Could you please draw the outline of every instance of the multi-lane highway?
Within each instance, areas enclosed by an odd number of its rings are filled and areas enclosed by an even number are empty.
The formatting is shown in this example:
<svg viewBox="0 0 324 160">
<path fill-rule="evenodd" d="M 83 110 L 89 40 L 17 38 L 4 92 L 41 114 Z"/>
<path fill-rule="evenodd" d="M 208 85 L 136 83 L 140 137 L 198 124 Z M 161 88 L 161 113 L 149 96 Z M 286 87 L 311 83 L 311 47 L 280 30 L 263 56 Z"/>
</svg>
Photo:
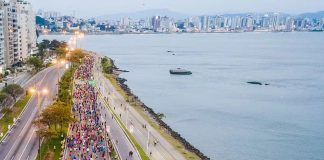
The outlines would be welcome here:
<svg viewBox="0 0 324 160">
<path fill-rule="evenodd" d="M 38 137 L 36 134 L 34 126 L 33 127 L 32 122 L 35 118 L 37 114 L 37 96 L 33 95 L 29 101 L 21 115 L 19 123 L 12 129 L 10 133 L 0 145 L 0 159 L 5 160 L 24 160 L 35 159 L 37 155 L 38 149 Z M 49 91 L 47 95 L 41 95 L 40 99 L 41 103 L 41 107 L 44 108 L 53 102 L 55 98 L 58 91 L 58 87 L 57 84 L 59 76 L 63 75 L 64 69 L 64 65 L 60 64 L 60 66 L 54 66 L 46 69 L 40 72 L 34 76 L 28 81 L 24 87 L 26 89 L 31 87 L 35 87 L 38 89 L 43 89 L 45 88 Z"/>
</svg>

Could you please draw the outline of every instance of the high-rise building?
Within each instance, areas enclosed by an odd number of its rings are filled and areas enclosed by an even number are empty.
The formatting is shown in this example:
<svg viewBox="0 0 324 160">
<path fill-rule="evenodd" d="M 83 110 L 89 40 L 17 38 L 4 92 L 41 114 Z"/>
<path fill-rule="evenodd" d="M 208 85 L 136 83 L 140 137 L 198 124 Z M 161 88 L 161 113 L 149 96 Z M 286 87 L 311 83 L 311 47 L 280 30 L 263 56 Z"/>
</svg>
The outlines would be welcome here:
<svg viewBox="0 0 324 160">
<path fill-rule="evenodd" d="M 0 30 L 0 73 L 3 73 L 4 69 L 12 66 L 18 64 L 27 58 L 31 54 L 36 53 L 37 49 L 36 48 L 36 33 L 35 16 L 32 10 L 30 3 L 22 0 L 11 0 L 8 2 L 0 1 L 0 15 L 1 19 Z"/>
<path fill-rule="evenodd" d="M 248 16 L 246 19 L 246 26 L 245 26 L 248 32 L 249 31 L 253 31 L 253 20 L 252 16 Z"/>
<path fill-rule="evenodd" d="M 151 24 L 154 31 L 158 31 L 156 30 L 160 27 L 161 17 L 159 16 L 155 16 L 153 17 L 151 22 L 153 22 Z"/>
<path fill-rule="evenodd" d="M 209 27 L 209 17 L 207 16 L 202 16 L 201 19 L 201 28 L 199 28 L 203 31 L 208 31 Z"/>
<path fill-rule="evenodd" d="M 19 41 L 18 47 L 19 47 L 17 60 L 18 59 L 20 60 L 18 61 L 23 61 L 29 56 L 32 54 L 35 54 L 36 49 L 37 51 L 36 42 L 37 37 L 36 34 L 35 15 L 33 12 L 32 7 L 30 3 L 25 1 L 16 1 L 17 8 L 17 12 L 18 32 L 19 38 L 18 43 Z"/>
<path fill-rule="evenodd" d="M 294 19 L 290 17 L 287 17 L 286 20 L 286 31 L 292 31 L 294 28 Z"/>
<path fill-rule="evenodd" d="M 55 18 L 55 19 L 61 16 L 61 13 L 60 12 L 52 11 L 47 11 L 43 13 L 43 17 L 46 18 Z"/>
<path fill-rule="evenodd" d="M 278 31 L 279 30 L 280 22 L 280 17 L 279 13 L 276 13 L 271 17 L 270 22 L 272 28 L 271 29 L 275 31 Z"/>
<path fill-rule="evenodd" d="M 17 8 L 15 4 L 11 1 L 9 2 L 1 2 L 2 5 L 1 10 L 3 10 L 4 15 L 3 22 L 2 26 L 3 26 L 4 39 L 3 40 L 5 51 L 4 57 L 5 59 L 5 67 L 9 67 L 15 64 L 15 58 L 18 54 L 18 34 L 17 15 Z"/>
<path fill-rule="evenodd" d="M 266 14 L 262 17 L 261 23 L 261 27 L 264 28 L 268 28 L 270 25 L 270 21 L 269 16 L 270 15 Z"/>
<path fill-rule="evenodd" d="M 6 51 L 4 37 L 5 39 L 4 35 L 5 35 L 4 29 L 5 29 L 3 25 L 5 21 L 5 13 L 4 9 L 1 8 L 4 8 L 4 2 L 0 1 L 0 74 L 3 74 L 3 70 L 4 71 L 6 67 L 5 60 L 5 55 Z"/>
</svg>

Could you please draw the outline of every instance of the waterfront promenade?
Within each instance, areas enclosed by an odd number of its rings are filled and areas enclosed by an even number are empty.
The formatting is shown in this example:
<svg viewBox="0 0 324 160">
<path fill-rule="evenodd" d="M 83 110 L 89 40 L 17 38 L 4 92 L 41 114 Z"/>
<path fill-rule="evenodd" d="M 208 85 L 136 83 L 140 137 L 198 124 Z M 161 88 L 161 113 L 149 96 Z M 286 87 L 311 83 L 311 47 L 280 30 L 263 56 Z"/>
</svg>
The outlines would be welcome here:
<svg viewBox="0 0 324 160">
<path fill-rule="evenodd" d="M 125 100 L 119 92 L 114 87 L 109 80 L 105 78 L 102 72 L 100 65 L 100 59 L 98 56 L 96 59 L 96 65 L 94 73 L 94 78 L 98 83 L 99 92 L 104 93 L 107 105 L 111 106 L 115 114 L 118 115 L 122 122 L 130 132 L 135 138 L 142 148 L 143 148 L 150 159 L 163 160 L 184 160 L 185 158 L 157 131 L 128 103 Z"/>
</svg>

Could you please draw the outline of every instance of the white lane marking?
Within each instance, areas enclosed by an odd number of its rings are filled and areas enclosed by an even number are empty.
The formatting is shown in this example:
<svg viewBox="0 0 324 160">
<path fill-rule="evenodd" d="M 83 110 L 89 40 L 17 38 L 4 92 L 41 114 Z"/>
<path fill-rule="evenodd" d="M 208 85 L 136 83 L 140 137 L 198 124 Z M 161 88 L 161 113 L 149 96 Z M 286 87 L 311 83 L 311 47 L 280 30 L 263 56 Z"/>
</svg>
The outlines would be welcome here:
<svg viewBox="0 0 324 160">
<path fill-rule="evenodd" d="M 27 122 L 22 130 L 22 131 L 19 135 L 20 138 L 21 136 L 21 134 L 25 132 L 24 131 L 27 125 L 27 123 L 30 123 L 28 122 L 34 119 L 30 117 L 30 118 Z M 5 158 L 6 160 L 7 158 L 7 157 L 11 152 L 13 148 L 13 146 L 16 146 L 16 143 L 19 141 L 16 140 L 14 144 L 15 145 L 12 145 L 8 153 Z M 50 71 L 48 71 L 44 76 L 40 82 L 41 84 L 42 82 L 47 75 Z M 27 102 L 29 103 L 25 106 L 26 109 L 26 106 L 28 106 L 31 101 Z M 35 108 L 34 111 L 33 110 L 32 115 L 35 111 Z"/>
<path fill-rule="evenodd" d="M 37 79 L 37 77 L 33 76 L 26 82 L 21 85 L 26 87 L 26 86 L 29 86 L 30 84 L 29 85 L 30 81 L 32 81 L 32 80 L 35 81 L 35 79 Z M 43 74 L 43 72 L 47 71 L 53 68 L 48 68 L 48 69 L 43 70 L 42 71 L 38 73 L 39 75 Z M 25 85 L 27 85 L 25 86 Z"/>
<path fill-rule="evenodd" d="M 19 158 L 20 160 L 22 156 L 23 156 L 26 149 L 29 143 L 35 132 L 35 128 L 34 130 L 33 128 L 32 133 L 28 141 L 26 146 L 25 146 L 21 155 Z"/>
<path fill-rule="evenodd" d="M 31 117 L 27 122 L 26 124 L 28 123 L 33 119 Z M 23 129 L 21 130 L 24 131 L 27 126 L 27 125 L 25 125 Z M 21 132 L 19 135 L 20 138 L 23 132 Z M 34 114 L 35 110 L 34 108 L 34 111 L 31 113 Z"/>
<path fill-rule="evenodd" d="M 6 160 L 7 158 L 7 157 L 11 152 L 14 147 L 14 145 L 15 147 L 17 142 L 18 144 L 18 140 L 16 140 L 14 144 L 13 144 L 5 158 Z M 24 131 L 27 126 L 27 123 L 29 123 L 32 119 L 31 117 L 27 122 L 25 126 L 24 127 L 22 130 L 23 131 L 19 134 L 18 138 L 22 136 L 21 135 Z M 35 110 L 31 113 L 34 114 Z"/>
</svg>

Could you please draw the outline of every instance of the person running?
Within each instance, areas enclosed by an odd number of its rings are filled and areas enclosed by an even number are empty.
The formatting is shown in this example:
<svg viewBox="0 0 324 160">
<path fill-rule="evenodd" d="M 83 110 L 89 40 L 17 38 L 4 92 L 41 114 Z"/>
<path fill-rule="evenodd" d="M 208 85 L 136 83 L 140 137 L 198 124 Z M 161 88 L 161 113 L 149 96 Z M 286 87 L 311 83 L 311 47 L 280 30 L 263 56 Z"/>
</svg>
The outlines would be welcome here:
<svg viewBox="0 0 324 160">
<path fill-rule="evenodd" d="M 79 120 L 70 125 L 71 133 L 67 136 L 66 140 L 68 152 L 68 159 L 88 160 L 95 159 L 99 159 L 96 157 L 103 157 L 100 159 L 108 159 L 105 148 L 108 148 L 105 141 L 105 130 L 106 122 L 100 122 L 101 112 L 100 103 L 98 103 L 98 93 L 93 85 L 92 87 L 88 82 L 93 77 L 92 70 L 94 63 L 94 58 L 89 56 L 84 59 L 84 63 L 76 70 L 75 75 L 75 80 L 73 94 L 73 101 L 72 112 L 74 113 L 74 117 Z"/>
<path fill-rule="evenodd" d="M 133 151 L 130 151 L 129 153 L 129 157 L 132 157 L 133 155 Z"/>
</svg>

